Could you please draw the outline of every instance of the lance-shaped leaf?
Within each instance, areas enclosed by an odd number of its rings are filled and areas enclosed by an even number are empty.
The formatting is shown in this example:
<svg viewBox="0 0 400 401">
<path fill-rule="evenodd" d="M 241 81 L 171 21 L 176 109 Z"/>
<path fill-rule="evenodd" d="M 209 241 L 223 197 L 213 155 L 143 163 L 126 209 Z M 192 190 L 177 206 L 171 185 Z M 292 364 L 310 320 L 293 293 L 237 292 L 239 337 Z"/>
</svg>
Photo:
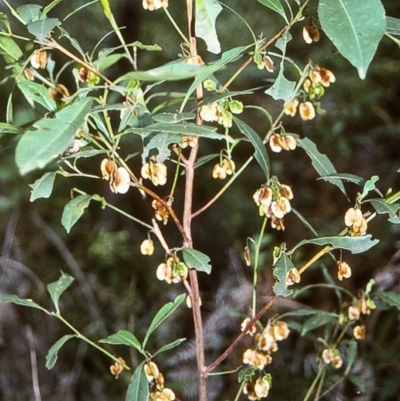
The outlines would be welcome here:
<svg viewBox="0 0 400 401">
<path fill-rule="evenodd" d="M 297 249 L 302 246 L 306 244 L 312 244 L 320 246 L 324 246 L 329 245 L 333 248 L 330 249 L 343 249 L 348 250 L 354 254 L 363 253 L 370 249 L 374 246 L 379 243 L 379 239 L 371 240 L 371 235 L 367 235 L 363 236 L 359 236 L 355 237 L 347 236 L 340 236 L 324 237 L 315 239 L 305 240 L 300 241 L 291 251 L 293 253 Z"/>
<path fill-rule="evenodd" d="M 218 16 L 222 10 L 222 7 L 217 0 L 196 0 L 196 4 L 195 8 L 196 12 L 195 19 L 195 33 L 197 37 L 202 38 L 206 42 L 207 46 L 207 50 L 215 54 L 219 54 L 221 51 L 221 47 L 217 36 L 215 24 Z"/>
<path fill-rule="evenodd" d="M 398 211 L 400 208 L 400 204 L 389 204 L 382 199 L 373 199 L 369 201 L 372 205 L 378 214 L 384 214 L 388 212 L 389 216 L 388 220 L 392 223 L 396 224 L 400 224 L 400 219 L 398 215 Z"/>
<path fill-rule="evenodd" d="M 69 340 L 72 338 L 76 337 L 76 335 L 65 335 L 59 339 L 49 350 L 46 356 L 46 368 L 50 370 L 51 369 L 53 368 L 58 358 L 58 352 L 63 345 Z"/>
<path fill-rule="evenodd" d="M 87 195 L 79 195 L 70 201 L 65 207 L 63 211 L 61 222 L 68 234 L 72 228 L 83 214 L 85 210 L 89 205 L 89 204 L 93 196 Z"/>
<path fill-rule="evenodd" d="M 145 338 L 143 342 L 143 347 L 144 349 L 150 336 L 156 329 L 160 325 L 178 308 L 185 298 L 186 296 L 185 294 L 181 294 L 172 302 L 170 302 L 165 305 L 158 311 L 156 315 L 153 319 L 147 331 Z"/>
<path fill-rule="evenodd" d="M 183 248 L 182 251 L 183 260 L 187 266 L 201 272 L 204 272 L 210 275 L 212 266 L 211 266 L 209 257 L 203 253 L 194 249 L 190 248 Z"/>
<path fill-rule="evenodd" d="M 30 199 L 31 203 L 32 202 L 40 198 L 49 198 L 52 192 L 56 175 L 61 173 L 57 171 L 52 172 L 48 172 L 46 173 L 32 184 L 29 185 L 32 189 Z"/>
<path fill-rule="evenodd" d="M 178 346 L 187 339 L 183 338 L 182 338 L 174 341 L 161 347 L 160 349 L 153 354 L 154 357 L 159 354 L 167 351 L 177 347 Z"/>
<path fill-rule="evenodd" d="M 125 401 L 144 401 L 148 400 L 149 394 L 149 384 L 144 371 L 144 362 L 143 362 L 137 366 L 131 379 L 127 392 L 126 396 Z"/>
<path fill-rule="evenodd" d="M 360 78 L 364 79 L 370 63 L 376 51 L 378 45 L 386 30 L 386 26 L 385 11 L 380 0 L 363 0 L 361 8 L 359 0 L 320 0 L 318 8 L 318 13 L 321 25 L 323 30 L 334 44 L 338 50 L 351 64 L 357 68 Z"/>
<path fill-rule="evenodd" d="M 15 126 L 11 124 L 4 123 L 0 123 L 0 136 L 6 134 L 15 134 L 13 135 L 23 134 L 24 132 L 24 130 L 22 128 Z"/>
<path fill-rule="evenodd" d="M 16 149 L 15 159 L 20 172 L 23 175 L 38 168 L 43 168 L 52 160 L 68 148 L 72 141 L 76 130 L 83 125 L 86 116 L 90 109 L 92 99 L 89 98 L 81 100 L 74 104 L 66 107 L 55 115 L 54 118 L 46 117 L 36 122 L 31 129 L 27 130 L 18 143 Z"/>
<path fill-rule="evenodd" d="M 296 141 L 298 146 L 304 149 L 307 154 L 311 160 L 312 164 L 314 168 L 321 177 L 323 179 L 330 182 L 335 185 L 338 186 L 343 193 L 347 197 L 346 191 L 343 184 L 341 180 L 337 178 L 330 178 L 331 175 L 337 174 L 336 170 L 332 163 L 326 155 L 320 153 L 317 148 L 314 142 L 307 138 L 301 138 L 296 136 Z"/>
<path fill-rule="evenodd" d="M 326 312 L 327 311 L 318 310 L 315 314 L 306 320 L 303 325 L 301 331 L 301 335 L 303 336 L 314 329 L 322 326 L 335 319 L 339 318 L 338 314 Z"/>
<path fill-rule="evenodd" d="M 59 313 L 59 299 L 62 294 L 71 284 L 74 280 L 74 278 L 73 277 L 66 274 L 62 273 L 61 277 L 55 282 L 51 283 L 47 285 L 47 289 L 55 306 L 57 313 Z"/>
<path fill-rule="evenodd" d="M 105 339 L 103 339 L 99 340 L 100 343 L 104 343 L 116 345 L 126 345 L 134 348 L 143 354 L 143 350 L 141 345 L 138 339 L 133 334 L 126 330 L 120 330 L 115 334 L 111 335 Z"/>
<path fill-rule="evenodd" d="M 281 256 L 277 262 L 273 271 L 273 274 L 277 281 L 276 282 L 273 287 L 273 290 L 276 295 L 285 297 L 290 296 L 293 292 L 293 290 L 288 290 L 286 282 L 287 277 L 288 273 L 291 269 L 295 267 L 289 257 L 286 253 L 282 252 Z"/>
<path fill-rule="evenodd" d="M 23 306 L 37 309 L 41 310 L 46 313 L 49 314 L 49 312 L 45 309 L 36 303 L 31 299 L 24 299 L 12 294 L 0 294 L 0 303 L 12 303 L 14 304 Z"/>
<path fill-rule="evenodd" d="M 197 86 L 207 79 L 213 74 L 224 67 L 227 64 L 237 59 L 244 51 L 250 47 L 251 46 L 242 46 L 231 49 L 223 53 L 220 59 L 216 62 L 208 66 L 204 69 L 199 71 L 195 79 L 188 90 L 183 101 L 179 111 L 181 113 L 190 97 Z"/>
<path fill-rule="evenodd" d="M 28 80 L 24 80 L 19 83 L 18 86 L 21 91 L 30 103 L 33 101 L 41 105 L 51 112 L 55 111 L 57 108 L 56 102 L 51 98 L 47 89 L 45 86 Z"/>
<path fill-rule="evenodd" d="M 248 125 L 246 123 L 235 117 L 234 120 L 239 129 L 242 134 L 246 136 L 255 148 L 255 152 L 254 156 L 257 161 L 264 172 L 267 180 L 269 179 L 269 158 L 265 146 L 262 141 L 258 134 Z"/>
</svg>

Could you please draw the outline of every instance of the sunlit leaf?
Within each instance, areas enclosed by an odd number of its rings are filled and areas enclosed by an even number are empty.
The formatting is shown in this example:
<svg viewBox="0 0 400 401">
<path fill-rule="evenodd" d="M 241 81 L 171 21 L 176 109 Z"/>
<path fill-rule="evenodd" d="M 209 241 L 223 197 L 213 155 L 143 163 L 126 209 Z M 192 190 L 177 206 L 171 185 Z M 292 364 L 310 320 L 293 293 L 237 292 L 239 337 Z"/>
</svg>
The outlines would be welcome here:
<svg viewBox="0 0 400 401">
<path fill-rule="evenodd" d="M 377 176 L 373 176 L 368 180 L 366 181 L 364 185 L 363 190 L 359 198 L 360 198 L 360 200 L 364 199 L 369 193 L 369 192 L 374 191 L 378 193 L 379 195 L 383 197 L 383 196 L 380 191 L 376 188 L 376 183 L 379 179 L 379 177 Z"/>
<path fill-rule="evenodd" d="M 70 106 L 66 107 L 55 115 L 54 118 L 46 117 L 36 122 L 31 129 L 27 130 L 18 143 L 16 149 L 15 159 L 20 172 L 22 175 L 38 168 L 43 168 L 52 160 L 68 148 L 72 141 L 76 130 L 84 123 L 85 118 L 91 107 L 92 99 L 84 99 Z"/>
<path fill-rule="evenodd" d="M 180 112 L 182 112 L 186 104 L 196 87 L 216 72 L 221 69 L 227 64 L 237 59 L 244 51 L 251 46 L 241 46 L 229 50 L 223 53 L 220 59 L 216 62 L 208 66 L 204 69 L 199 71 L 199 73 L 189 88 L 182 103 L 180 108 Z"/>
<path fill-rule="evenodd" d="M 400 208 L 400 204 L 396 203 L 397 204 L 391 204 L 387 203 L 384 199 L 373 199 L 369 201 L 372 205 L 378 214 L 385 214 L 385 213 L 389 214 L 389 218 L 388 219 L 391 223 L 396 224 L 400 224 L 400 220 L 398 212 Z"/>
<path fill-rule="evenodd" d="M 170 63 L 163 66 L 152 69 L 145 71 L 138 71 L 130 72 L 122 76 L 115 81 L 115 84 L 126 80 L 149 81 L 173 81 L 182 80 L 186 79 L 191 78 L 208 69 L 206 66 L 194 65 L 187 64 L 182 61 L 175 61 L 177 62 Z"/>
<path fill-rule="evenodd" d="M 340 179 L 332 178 L 325 178 L 338 173 L 332 163 L 326 155 L 320 153 L 317 148 L 314 142 L 307 138 L 301 138 L 296 136 L 296 141 L 298 146 L 304 149 L 311 160 L 312 164 L 314 168 L 320 176 L 333 184 L 339 187 L 343 193 L 347 197 L 346 191 L 342 182 Z"/>
<path fill-rule="evenodd" d="M 137 366 L 131 379 L 127 392 L 126 396 L 125 401 L 147 401 L 149 397 L 149 384 L 144 371 L 144 362 L 143 362 Z"/>
<path fill-rule="evenodd" d="M 161 347 L 160 349 L 153 354 L 153 356 L 155 356 L 159 354 L 167 351 L 177 347 L 183 342 L 187 339 L 184 338 L 182 338 L 174 341 Z"/>
<path fill-rule="evenodd" d="M 283 17 L 286 22 L 288 22 L 285 12 L 280 0 L 259 0 L 257 1 L 270 9 L 274 11 Z"/>
<path fill-rule="evenodd" d="M 93 196 L 87 195 L 79 195 L 67 203 L 63 211 L 61 222 L 64 228 L 66 229 L 67 233 L 69 233 L 71 229 L 81 217 L 88 206 Z"/>
<path fill-rule="evenodd" d="M 56 18 L 46 18 L 46 19 L 38 21 L 34 21 L 28 24 L 27 28 L 29 32 L 33 35 L 41 42 L 48 36 L 55 27 L 61 24 L 61 22 Z"/>
<path fill-rule="evenodd" d="M 351 182 L 360 185 L 364 182 L 364 178 L 358 176 L 353 174 L 343 173 L 338 173 L 336 174 L 332 174 L 318 178 L 318 180 L 325 180 L 331 182 L 337 182 L 337 180 L 341 180 L 347 182 Z"/>
<path fill-rule="evenodd" d="M 50 370 L 54 367 L 58 358 L 58 352 L 63 345 L 69 340 L 72 338 L 76 338 L 76 335 L 65 335 L 59 339 L 49 350 L 46 356 L 46 368 Z"/>
<path fill-rule="evenodd" d="M 143 342 L 143 347 L 144 349 L 150 336 L 172 313 L 178 308 L 185 298 L 187 294 L 181 294 L 172 302 L 170 302 L 165 305 L 158 311 L 156 315 L 153 319 L 147 331 L 145 338 Z"/>
<path fill-rule="evenodd" d="M 322 29 L 334 44 L 342 55 L 353 65 L 357 68 L 360 78 L 364 79 L 370 63 L 376 51 L 378 45 L 386 30 L 385 10 L 380 0 L 363 0 L 361 8 L 359 0 L 319 0 L 318 14 Z"/>
<path fill-rule="evenodd" d="M 270 88 L 265 91 L 266 94 L 270 95 L 273 99 L 278 100 L 282 100 L 286 102 L 293 97 L 295 87 L 296 83 L 287 79 L 283 74 L 283 70 L 280 69 L 279 73 L 273 84 Z"/>
<path fill-rule="evenodd" d="M 222 7 L 217 0 L 196 0 L 195 5 L 195 32 L 196 36 L 202 39 L 206 42 L 207 46 L 207 50 L 215 54 L 219 54 L 221 51 L 221 47 L 217 35 L 215 24 L 218 16 L 222 10 Z"/>
<path fill-rule="evenodd" d="M 273 270 L 273 274 L 276 280 L 276 281 L 273 287 L 273 290 L 276 295 L 285 297 L 290 296 L 293 292 L 293 290 L 288 290 L 286 282 L 288 273 L 291 269 L 295 267 L 287 254 L 283 252 L 280 257 L 275 266 Z"/>
<path fill-rule="evenodd" d="M 58 314 L 59 310 L 59 299 L 63 292 L 71 285 L 74 280 L 74 278 L 73 277 L 66 274 L 62 273 L 61 277 L 55 282 L 51 283 L 47 285 L 47 289 L 50 295 L 57 312 Z"/>
<path fill-rule="evenodd" d="M 32 184 L 29 185 L 32 189 L 30 199 L 31 203 L 32 202 L 40 198 L 49 198 L 52 192 L 56 175 L 59 173 L 57 172 L 49 172 L 46 173 Z"/>
<path fill-rule="evenodd" d="M 348 250 L 354 254 L 363 253 L 370 249 L 374 246 L 379 243 L 379 239 L 371 240 L 371 235 L 367 235 L 363 236 L 359 236 L 355 237 L 347 236 L 342 236 L 324 237 L 315 239 L 305 240 L 300 241 L 292 250 L 292 253 L 300 247 L 306 244 L 312 244 L 320 246 L 330 245 L 334 249 L 341 249 Z"/>
<path fill-rule="evenodd" d="M 269 158 L 265 146 L 262 141 L 258 134 L 248 125 L 246 123 L 235 117 L 234 121 L 238 127 L 241 133 L 246 136 L 255 148 L 255 152 L 254 156 L 257 161 L 264 172 L 267 180 L 269 179 Z"/>
<path fill-rule="evenodd" d="M 9 63 L 14 63 L 19 60 L 23 57 L 23 53 L 21 49 L 17 43 L 16 43 L 12 37 L 2 36 L 0 36 L 0 52 L 3 56 L 6 62 Z"/>
<path fill-rule="evenodd" d="M 168 113 L 164 112 L 166 113 L 161 113 L 153 115 L 153 120 L 157 123 L 171 124 L 178 123 L 188 120 L 192 120 L 196 117 L 196 113 Z"/>
<path fill-rule="evenodd" d="M 31 299 L 25 299 L 21 298 L 16 295 L 8 294 L 0 294 L 0 303 L 12 303 L 14 304 L 37 309 L 44 311 L 48 314 L 49 312 L 45 309 L 36 303 Z"/>
<path fill-rule="evenodd" d="M 195 270 L 209 274 L 211 273 L 211 269 L 212 267 L 210 263 L 210 259 L 208 256 L 201 252 L 191 248 L 182 248 L 182 253 L 183 259 L 186 265 L 190 268 L 194 268 Z"/>
<path fill-rule="evenodd" d="M 134 348 L 140 352 L 143 352 L 142 347 L 138 339 L 133 334 L 126 330 L 120 330 L 115 334 L 113 334 L 104 339 L 99 340 L 100 343 L 104 343 L 116 345 L 126 345 Z"/>
</svg>

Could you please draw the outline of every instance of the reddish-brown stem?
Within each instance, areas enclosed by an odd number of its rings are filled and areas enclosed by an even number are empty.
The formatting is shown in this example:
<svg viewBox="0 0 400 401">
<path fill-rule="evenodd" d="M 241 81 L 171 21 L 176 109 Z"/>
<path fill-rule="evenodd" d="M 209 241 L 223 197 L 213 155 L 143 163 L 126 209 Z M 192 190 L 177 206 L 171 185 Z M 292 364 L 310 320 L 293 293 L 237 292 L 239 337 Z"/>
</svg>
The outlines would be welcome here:
<svg viewBox="0 0 400 401">
<path fill-rule="evenodd" d="M 251 328 L 251 326 L 259 320 L 263 315 L 272 305 L 276 301 L 277 296 L 275 295 L 248 323 L 242 332 L 226 350 L 223 354 L 222 354 L 210 365 L 205 369 L 203 373 L 205 376 L 217 367 L 233 350 L 238 344 L 246 335 L 247 331 Z"/>
<path fill-rule="evenodd" d="M 239 68 L 225 84 L 220 88 L 218 92 L 222 93 L 233 81 L 251 62 L 254 59 L 251 55 Z M 266 49 L 269 46 L 283 34 L 286 29 L 289 29 L 286 27 L 284 27 L 266 42 L 259 50 L 262 51 Z"/>
<path fill-rule="evenodd" d="M 207 401 L 207 378 L 203 373 L 205 365 L 203 330 L 200 303 L 200 295 L 197 275 L 197 271 L 192 268 L 189 272 L 191 292 L 192 307 L 195 331 L 196 352 L 199 382 L 199 390 L 198 401 Z M 191 231 L 194 172 L 194 168 L 198 150 L 198 145 L 191 149 L 190 155 L 184 164 L 185 166 L 185 191 L 184 200 L 183 227 L 186 237 L 184 240 L 184 246 L 191 248 L 193 247 Z M 190 53 L 193 64 L 198 63 L 197 54 L 197 45 L 195 36 L 192 34 L 193 14 L 193 0 L 186 0 L 187 8 L 188 28 L 190 47 Z M 197 100 L 199 102 L 203 99 L 202 85 L 199 85 L 196 90 Z M 202 122 L 198 111 L 196 123 L 201 126 Z"/>
</svg>

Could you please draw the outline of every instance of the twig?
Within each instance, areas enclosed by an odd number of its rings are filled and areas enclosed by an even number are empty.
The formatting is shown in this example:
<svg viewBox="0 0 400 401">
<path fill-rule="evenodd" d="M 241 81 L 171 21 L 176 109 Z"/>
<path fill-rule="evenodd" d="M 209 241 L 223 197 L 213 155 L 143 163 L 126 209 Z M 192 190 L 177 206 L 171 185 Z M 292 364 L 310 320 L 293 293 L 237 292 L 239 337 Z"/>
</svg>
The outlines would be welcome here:
<svg viewBox="0 0 400 401">
<path fill-rule="evenodd" d="M 220 364 L 234 349 L 242 339 L 246 336 L 247 332 L 255 322 L 257 322 L 269 308 L 270 308 L 277 298 L 276 294 L 248 323 L 243 331 L 225 351 L 225 352 L 218 357 L 215 361 L 204 370 L 203 374 L 206 376 Z"/>
</svg>

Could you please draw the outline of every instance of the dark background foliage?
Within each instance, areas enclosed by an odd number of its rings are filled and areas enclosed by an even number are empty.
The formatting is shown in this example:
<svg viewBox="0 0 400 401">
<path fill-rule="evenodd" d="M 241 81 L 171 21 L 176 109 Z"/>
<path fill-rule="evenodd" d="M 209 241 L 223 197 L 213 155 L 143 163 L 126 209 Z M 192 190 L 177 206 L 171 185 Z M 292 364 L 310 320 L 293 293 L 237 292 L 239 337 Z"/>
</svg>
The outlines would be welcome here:
<svg viewBox="0 0 400 401">
<path fill-rule="evenodd" d="M 73 186 L 84 188 L 87 193 L 99 193 L 122 209 L 142 217 L 147 213 L 138 194 L 132 190 L 125 196 L 111 195 L 106 182 L 59 178 L 52 199 L 29 202 L 30 184 L 40 177 L 41 171 L 20 178 L 13 159 L 14 140 L 1 136 L 0 203 L 0 229 L 2 244 L 0 263 L 0 291 L 30 298 L 51 309 L 45 286 L 58 278 L 61 270 L 75 277 L 77 281 L 62 298 L 62 312 L 75 326 L 95 340 L 122 329 L 130 330 L 141 339 L 151 319 L 162 305 L 184 290 L 179 286 L 168 286 L 155 280 L 155 269 L 165 256 L 159 248 L 151 258 L 140 255 L 139 244 L 148 235 L 144 230 L 111 211 L 92 205 L 68 236 L 60 223 L 61 214 Z M 313 139 L 322 153 L 327 154 L 339 172 L 356 174 L 366 179 L 378 174 L 380 190 L 399 189 L 399 68 L 400 49 L 387 39 L 383 39 L 365 81 L 359 80 L 355 69 L 337 53 L 326 37 L 312 46 L 303 44 L 300 25 L 293 30 L 287 54 L 302 65 L 310 60 L 334 71 L 337 82 L 326 91 L 322 105 L 327 113 L 310 122 L 284 118 L 286 130 Z M 90 400 L 123 399 L 129 379 L 127 372 L 116 381 L 109 373 L 109 360 L 75 339 L 66 344 L 54 369 L 45 370 L 45 356 L 50 346 L 68 330 L 55 320 L 36 311 L 8 305 L 0 305 L 0 397 L 5 401 L 33 400 L 32 352 L 36 354 L 41 400 Z M 211 256 L 213 268 L 212 276 L 200 275 L 209 359 L 213 360 L 238 333 L 239 323 L 250 308 L 251 272 L 242 261 L 242 251 L 247 237 L 257 237 L 261 222 L 251 196 L 264 180 L 255 163 L 214 206 L 195 219 L 193 228 L 195 248 Z M 304 151 L 298 149 L 286 154 L 271 154 L 273 172 L 282 182 L 292 186 L 295 194 L 293 204 L 321 234 L 334 235 L 342 229 L 344 212 L 352 205 L 359 187 L 346 183 L 350 202 L 333 185 L 318 179 Z M 350 383 L 339 387 L 335 400 L 397 400 L 399 393 L 400 353 L 398 315 L 390 311 L 379 311 L 368 320 L 368 339 L 360 347 L 357 367 L 360 378 L 369 385 L 361 395 Z M 138 0 L 117 0 L 112 5 L 127 42 L 138 40 L 145 44 L 159 44 L 164 50 L 156 53 L 140 51 L 138 68 L 147 69 L 175 59 L 180 52 L 179 39 L 163 12 L 146 13 Z M 373 221 L 368 231 L 381 242 L 365 255 L 344 256 L 353 269 L 353 275 L 344 285 L 355 294 L 374 276 L 381 289 L 398 290 L 400 276 L 399 229 L 381 217 Z M 293 334 L 277 355 L 272 369 L 274 399 L 301 400 L 312 379 L 315 356 L 314 337 L 304 338 Z M 271 254 L 273 246 L 286 242 L 289 249 L 310 233 L 292 213 L 286 220 L 286 231 L 282 233 L 267 231 L 264 242 L 263 264 L 260 283 L 260 306 L 272 292 Z M 67 20 L 64 26 L 80 43 L 89 52 L 100 38 L 111 30 L 99 4 L 93 4 Z M 193 345 L 189 340 L 176 355 L 173 351 L 157 361 L 178 393 L 191 395 L 194 361 Z M 224 3 L 235 9 L 252 27 L 256 33 L 270 38 L 281 26 L 281 22 L 258 3 L 233 0 Z M 179 337 L 193 338 L 191 312 L 182 307 L 150 342 L 150 350 Z M 237 17 L 225 10 L 217 25 L 223 50 L 251 42 L 251 36 Z M 272 313 L 302 307 L 302 303 L 327 310 L 338 309 L 336 297 L 321 290 L 297 300 L 279 300 Z M 200 207 L 223 185 L 211 178 L 212 165 L 207 163 L 198 174 L 195 184 L 194 210 Z M 22 125 L 38 117 L 38 113 L 30 110 L 9 80 L 1 88 L 1 117 L 4 122 L 5 102 L 10 91 L 15 90 L 14 106 L 16 119 Z M 268 76 L 253 66 L 247 69 L 230 88 L 237 90 L 269 85 Z M 304 284 L 324 281 L 324 268 L 335 277 L 335 266 L 329 256 L 304 275 Z M 259 90 L 242 99 L 244 103 L 259 104 L 273 114 L 282 107 Z M 211 387 L 216 399 L 232 398 L 236 379 L 216 379 Z M 62 2 L 50 14 L 61 19 L 82 4 L 78 0 Z M 183 27 L 185 19 L 183 1 L 170 0 L 170 12 Z M 269 124 L 257 114 L 249 113 L 249 123 L 263 136 Z M 239 167 L 252 152 L 251 146 L 237 147 L 232 156 Z M 111 349 L 133 366 L 137 365 L 137 356 L 121 346 Z M 384 2 L 388 15 L 400 18 L 400 4 L 391 0 Z M 170 222 L 166 231 L 172 245 L 179 246 L 179 234 Z M 219 143 L 203 142 L 200 155 L 220 151 Z M 294 256 L 299 264 L 313 255 L 313 248 L 307 248 Z M 111 79 L 129 70 L 129 65 L 124 63 L 108 72 Z M 244 344 L 224 367 L 231 368 L 239 365 Z M 218 77 L 223 83 L 238 66 L 237 62 Z M 102 43 L 105 47 L 118 45 L 116 37 L 111 35 Z M 72 88 L 72 78 L 64 71 L 60 82 Z M 52 52 L 57 69 L 66 61 L 64 57 Z M 180 211 L 182 186 L 178 186 L 175 205 Z M 165 86 L 172 90 L 185 90 L 182 82 Z M 200 47 L 206 63 L 216 58 L 205 53 L 201 42 Z M 131 162 L 139 172 L 140 160 Z M 316 11 L 310 6 L 310 20 Z M 13 6 L 26 3 L 14 0 Z"/>
</svg>

